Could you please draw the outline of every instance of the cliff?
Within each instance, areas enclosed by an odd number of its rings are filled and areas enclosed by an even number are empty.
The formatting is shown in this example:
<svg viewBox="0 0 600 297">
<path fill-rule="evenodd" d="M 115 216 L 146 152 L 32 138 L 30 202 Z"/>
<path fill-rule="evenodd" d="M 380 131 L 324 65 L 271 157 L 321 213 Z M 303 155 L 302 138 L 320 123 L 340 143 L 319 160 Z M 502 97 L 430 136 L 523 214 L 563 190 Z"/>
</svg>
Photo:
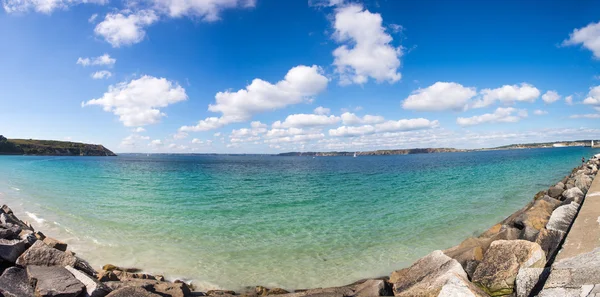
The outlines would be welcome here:
<svg viewBox="0 0 600 297">
<path fill-rule="evenodd" d="M 117 156 L 113 152 L 101 145 L 87 144 L 83 143 L 59 141 L 47 140 L 8 139 L 0 135 L 0 155 L 35 155 L 58 156 Z"/>
</svg>

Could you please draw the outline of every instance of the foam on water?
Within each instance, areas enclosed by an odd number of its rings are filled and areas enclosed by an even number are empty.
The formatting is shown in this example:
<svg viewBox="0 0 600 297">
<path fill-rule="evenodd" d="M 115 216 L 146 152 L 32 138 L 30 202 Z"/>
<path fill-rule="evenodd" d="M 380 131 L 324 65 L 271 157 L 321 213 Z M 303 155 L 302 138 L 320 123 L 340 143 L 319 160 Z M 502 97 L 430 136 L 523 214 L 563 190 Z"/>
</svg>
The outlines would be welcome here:
<svg viewBox="0 0 600 297">
<path fill-rule="evenodd" d="M 107 263 L 140 268 L 147 272 L 191 280 L 197 287 L 207 289 L 238 289 L 248 286 L 261 285 L 293 289 L 344 285 L 362 278 L 385 275 L 436 249 L 446 248 L 486 229 L 524 205 L 538 191 L 556 182 L 594 151 L 587 148 L 552 149 L 402 156 L 309 158 L 255 156 L 238 157 L 218 156 L 124 156 L 113 158 L 94 158 L 0 156 L 0 191 L 8 194 L 0 197 L 0 202 L 8 204 L 18 216 L 33 218 L 34 227 L 69 244 L 69 248 L 99 267 Z"/>
</svg>

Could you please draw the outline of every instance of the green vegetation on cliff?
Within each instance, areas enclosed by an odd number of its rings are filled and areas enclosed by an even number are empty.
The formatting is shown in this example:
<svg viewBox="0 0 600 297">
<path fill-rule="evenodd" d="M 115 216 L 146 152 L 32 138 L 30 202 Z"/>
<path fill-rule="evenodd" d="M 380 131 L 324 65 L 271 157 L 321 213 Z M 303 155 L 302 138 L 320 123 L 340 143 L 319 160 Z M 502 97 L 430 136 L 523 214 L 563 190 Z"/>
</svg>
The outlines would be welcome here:
<svg viewBox="0 0 600 297">
<path fill-rule="evenodd" d="M 0 135 L 0 155 L 45 155 L 68 156 L 117 156 L 112 152 L 101 145 L 97 145 L 81 143 L 49 140 L 15 139 L 8 139 Z"/>
</svg>

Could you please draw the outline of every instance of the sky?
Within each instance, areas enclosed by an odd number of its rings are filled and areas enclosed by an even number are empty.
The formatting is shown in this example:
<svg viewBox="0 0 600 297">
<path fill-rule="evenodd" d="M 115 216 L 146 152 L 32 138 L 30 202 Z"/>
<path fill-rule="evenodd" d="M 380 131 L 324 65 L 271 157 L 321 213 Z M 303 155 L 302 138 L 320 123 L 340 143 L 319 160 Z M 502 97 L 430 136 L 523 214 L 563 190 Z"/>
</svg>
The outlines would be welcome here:
<svg viewBox="0 0 600 297">
<path fill-rule="evenodd" d="M 293 151 L 356 151 L 428 147 L 478 148 L 520 143 L 600 138 L 600 1 L 570 1 L 370 0 L 0 0 L 0 133 L 9 138 L 53 139 L 102 144 L 115 152 L 224 153 L 275 153 Z"/>
</svg>

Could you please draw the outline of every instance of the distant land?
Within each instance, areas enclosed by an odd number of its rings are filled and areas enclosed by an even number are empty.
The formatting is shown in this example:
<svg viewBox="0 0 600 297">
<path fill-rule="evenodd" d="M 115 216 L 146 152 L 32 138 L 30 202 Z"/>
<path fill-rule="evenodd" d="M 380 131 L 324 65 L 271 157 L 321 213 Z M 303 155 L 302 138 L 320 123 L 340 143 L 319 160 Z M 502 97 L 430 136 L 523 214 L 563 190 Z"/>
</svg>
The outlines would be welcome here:
<svg viewBox="0 0 600 297">
<path fill-rule="evenodd" d="M 56 156 L 117 156 L 113 152 L 101 145 L 88 144 L 72 142 L 47 140 L 17 139 L 8 139 L 1 135 L 0 136 L 0 155 L 33 155 Z"/>
<path fill-rule="evenodd" d="M 278 154 L 278 156 L 313 156 L 317 157 L 338 156 L 363 156 L 395 155 L 418 154 L 437 153 L 460 152 L 486 151 L 495 150 L 526 149 L 561 147 L 584 146 L 591 147 L 591 140 L 577 140 L 575 141 L 563 141 L 540 143 L 514 144 L 491 148 L 469 149 L 441 148 L 426 148 L 404 149 L 381 150 L 367 151 L 361 151 L 353 152 L 349 151 L 335 152 L 290 152 Z M 595 144 L 594 147 L 598 147 Z"/>
</svg>

